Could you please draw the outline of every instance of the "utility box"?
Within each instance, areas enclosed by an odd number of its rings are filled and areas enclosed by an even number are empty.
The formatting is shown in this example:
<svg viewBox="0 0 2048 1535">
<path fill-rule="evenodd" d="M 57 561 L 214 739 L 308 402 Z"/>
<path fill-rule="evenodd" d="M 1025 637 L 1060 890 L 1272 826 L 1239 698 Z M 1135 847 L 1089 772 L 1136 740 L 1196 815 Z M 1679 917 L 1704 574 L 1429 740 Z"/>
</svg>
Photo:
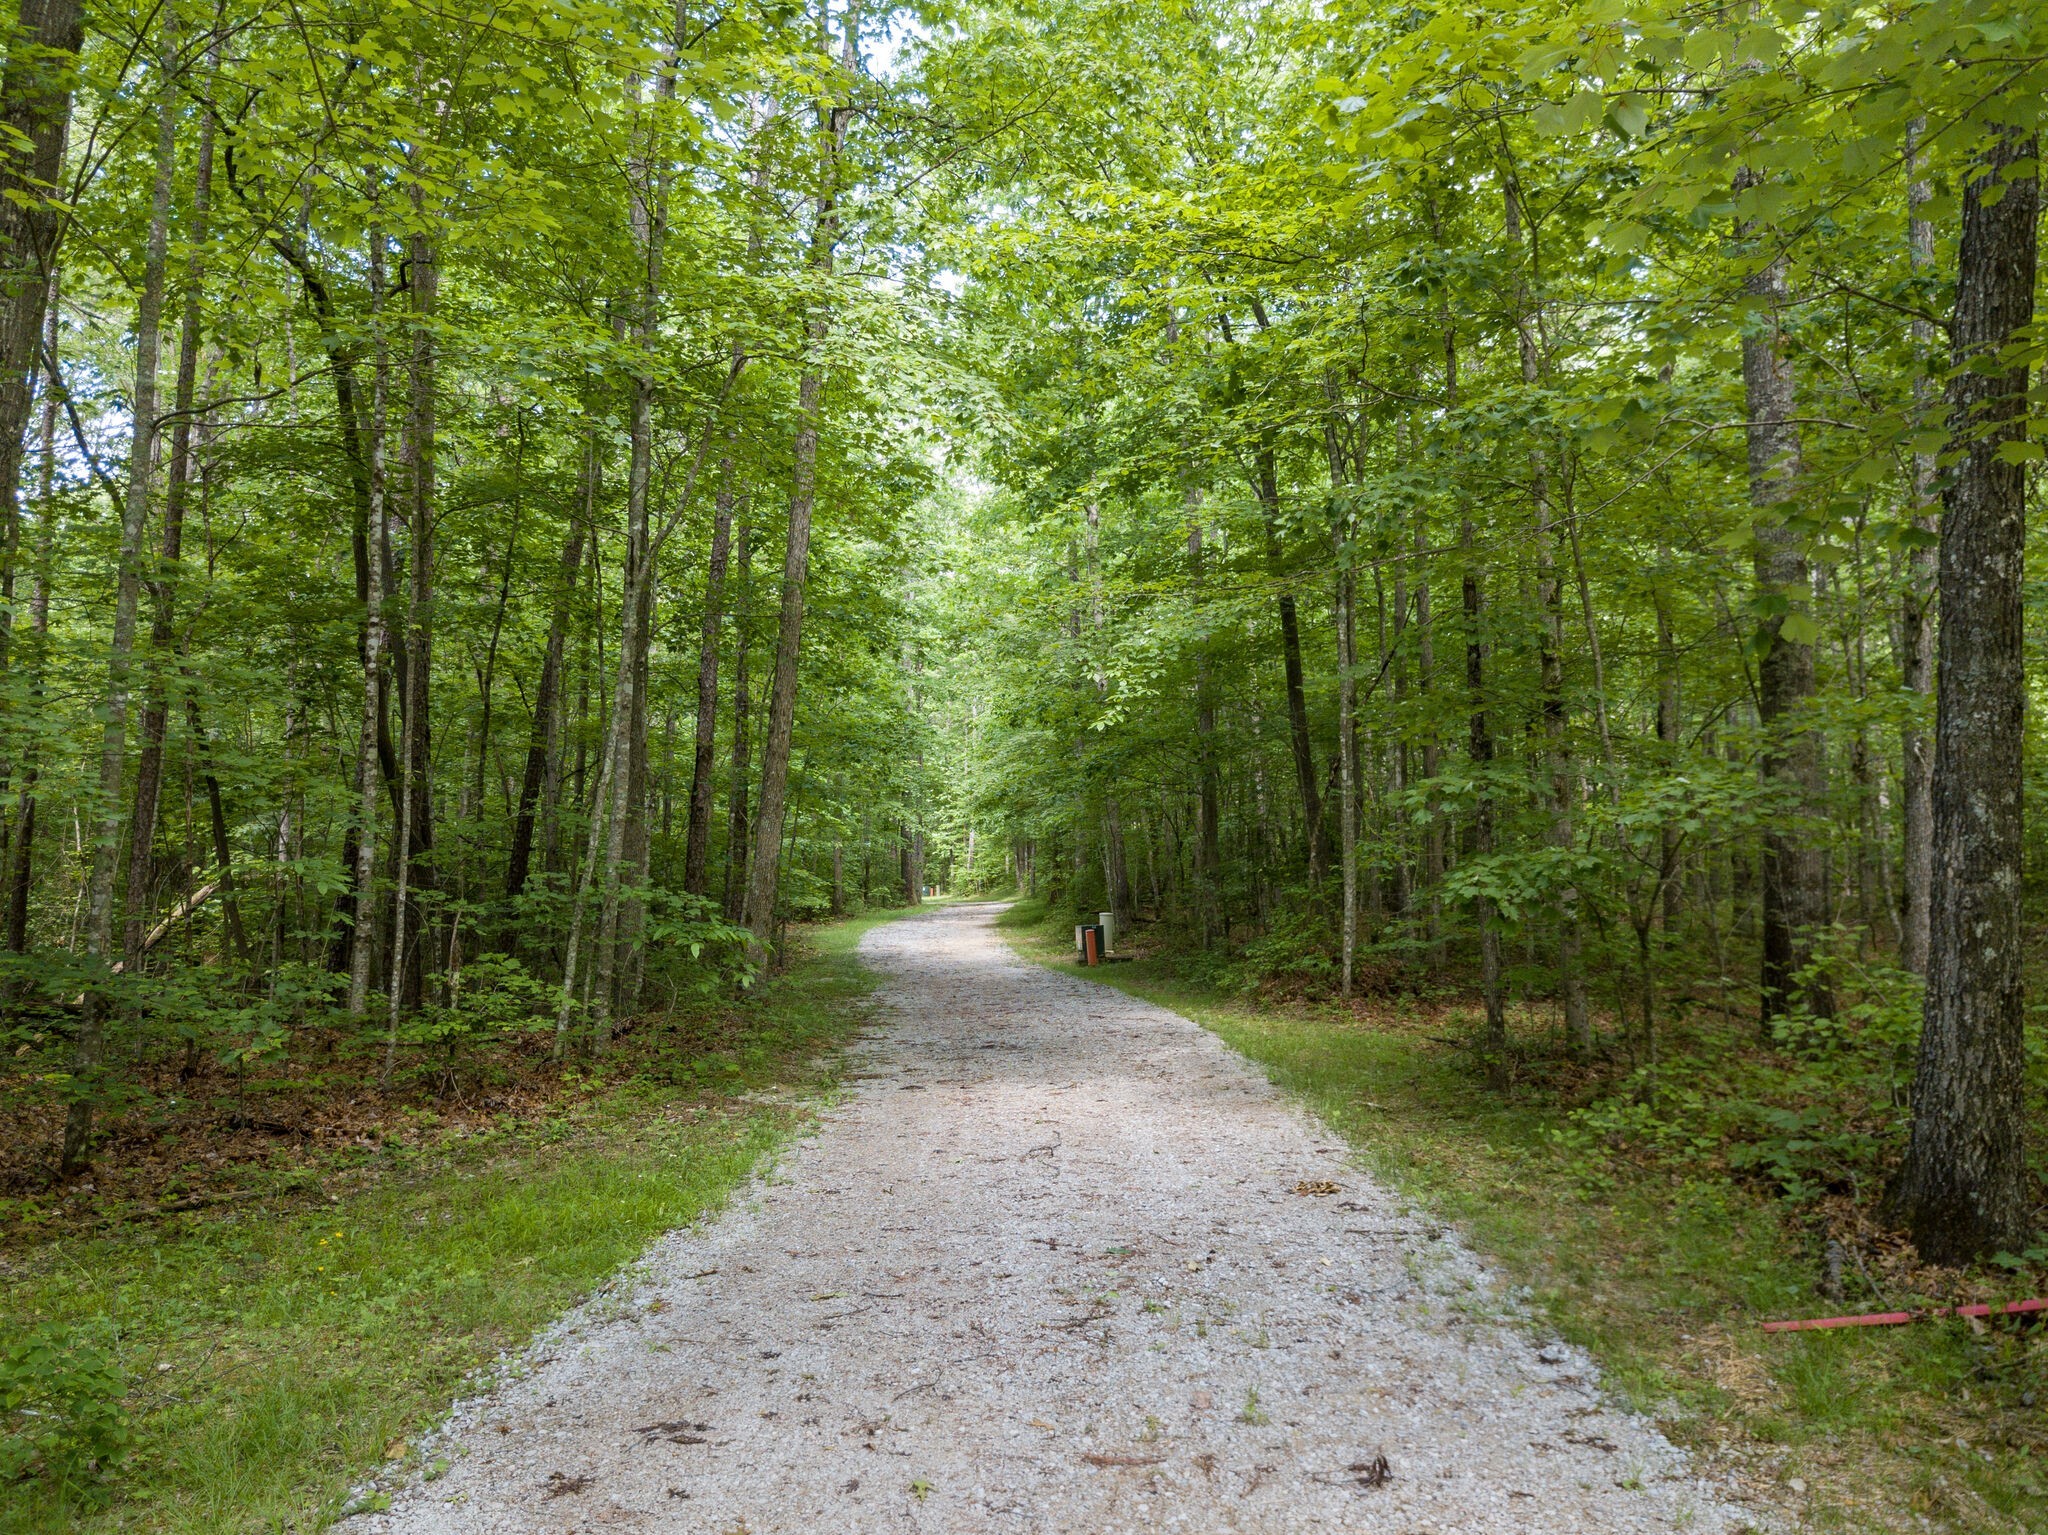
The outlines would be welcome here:
<svg viewBox="0 0 2048 1535">
<path fill-rule="evenodd" d="M 1099 965 L 1107 952 L 1106 931 L 1100 924 L 1080 924 L 1075 926 L 1076 958 L 1083 965 Z"/>
<path fill-rule="evenodd" d="M 1114 913 L 1109 911 L 1098 912 L 1098 922 L 1102 936 L 1102 951 L 1106 955 L 1115 947 Z"/>
</svg>

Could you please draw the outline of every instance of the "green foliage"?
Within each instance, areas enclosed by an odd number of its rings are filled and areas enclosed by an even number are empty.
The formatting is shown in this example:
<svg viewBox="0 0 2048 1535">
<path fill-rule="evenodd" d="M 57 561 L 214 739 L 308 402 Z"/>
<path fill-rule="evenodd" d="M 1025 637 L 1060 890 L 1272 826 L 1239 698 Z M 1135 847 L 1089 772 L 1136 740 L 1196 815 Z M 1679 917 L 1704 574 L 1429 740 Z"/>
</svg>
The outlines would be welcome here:
<svg viewBox="0 0 2048 1535">
<path fill-rule="evenodd" d="M 12 1251 L 0 1330 L 10 1341 L 2 1390 L 25 1378 L 37 1404 L 60 1399 L 75 1429 L 69 1482 L 44 1476 L 0 1487 L 0 1530 L 9 1535 L 106 1535 L 135 1529 L 192 1535 L 302 1527 L 335 1517 L 347 1493 L 497 1360 L 601 1285 L 659 1234 L 712 1211 L 805 1122 L 807 1099 L 833 1082 L 833 1050 L 863 1024 L 872 980 L 851 956 L 865 921 L 810 936 L 790 969 L 739 1001 L 714 1007 L 732 1045 L 707 1095 L 688 1071 L 587 1083 L 526 1123 L 508 1116 L 485 1134 L 392 1139 L 314 1170 L 333 1199 L 302 1197 L 61 1238 Z M 87 1456 L 111 1479 L 87 1486 Z M 509 981 L 515 968 L 494 962 L 485 972 Z M 49 1340 L 42 1356 L 12 1339 Z"/>
<path fill-rule="evenodd" d="M 132 1449 L 132 1435 L 125 1401 L 127 1383 L 107 1353 L 78 1326 L 46 1323 L 25 1328 L 0 1348 L 0 1481 L 39 1477 L 66 1490 L 91 1495 L 119 1466 Z"/>
</svg>

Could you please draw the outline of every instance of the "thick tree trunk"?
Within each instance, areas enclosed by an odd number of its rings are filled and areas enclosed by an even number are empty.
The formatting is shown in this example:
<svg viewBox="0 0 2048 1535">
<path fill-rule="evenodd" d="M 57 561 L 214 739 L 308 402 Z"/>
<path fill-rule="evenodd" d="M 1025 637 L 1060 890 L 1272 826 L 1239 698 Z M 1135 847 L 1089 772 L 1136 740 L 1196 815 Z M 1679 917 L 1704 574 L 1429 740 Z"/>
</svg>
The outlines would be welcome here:
<svg viewBox="0 0 2048 1535">
<path fill-rule="evenodd" d="M 1933 869 L 1932 748 L 1920 721 L 1909 718 L 1901 730 L 1903 835 L 1902 861 L 1901 964 L 1915 973 L 1925 974 L 1929 951 Z M 1938 557 L 1935 546 L 1937 491 L 1935 454 L 1916 451 L 1910 462 L 1911 525 L 1926 540 L 1910 546 L 1905 557 L 1906 581 L 1900 604 L 1900 665 L 1902 687 L 1922 700 L 1932 696 L 1935 686 L 1933 604 L 1938 578 Z M 1907 158 L 1910 257 L 1915 272 L 1928 272 L 1934 264 L 1934 230 L 1922 211 L 1933 193 L 1917 166 L 1918 139 L 1925 127 L 1917 120 L 1908 131 Z M 1934 404 L 1934 387 L 1930 375 L 1935 340 L 1931 324 L 1916 318 L 1910 328 L 1920 367 L 1913 382 L 1916 414 L 1925 420 Z"/>
<path fill-rule="evenodd" d="M 2024 1246 L 2034 1227 L 2024 1141 L 2023 848 L 2025 467 L 2002 459 L 2001 448 L 2025 437 L 2027 366 L 2000 367 L 1994 360 L 2033 321 L 2039 215 L 2038 136 L 2008 130 L 1997 138 L 1965 183 L 1958 286 L 1950 337 L 1957 368 L 1948 387 L 1954 470 L 1945 491 L 1941 534 L 1931 942 L 1911 1141 L 1892 1196 L 1924 1259 L 1946 1265 Z"/>
<path fill-rule="evenodd" d="M 1802 983 L 1797 976 L 1813 962 L 1813 937 L 1828 917 L 1826 853 L 1810 828 L 1800 822 L 1824 814 L 1825 762 L 1822 734 L 1801 718 L 1816 690 L 1813 646 L 1783 633 L 1787 616 L 1807 617 L 1812 599 L 1810 568 L 1798 534 L 1787 527 L 1780 509 L 1792 500 L 1801 470 L 1795 371 L 1779 344 L 1789 298 L 1784 259 L 1778 256 L 1746 280 L 1747 291 L 1758 303 L 1743 339 L 1749 485 L 1756 541 L 1755 578 L 1759 594 L 1779 609 L 1761 625 L 1758 685 L 1759 711 L 1767 740 L 1760 771 L 1783 790 L 1789 805 L 1763 836 L 1763 921 L 1760 1023 L 1768 1038 L 1771 1020 L 1798 1004 L 1824 1015 L 1833 1009 L 1826 982 Z M 1735 178 L 1738 193 L 1755 183 L 1747 169 Z M 1744 225 L 1743 234 L 1757 235 L 1755 225 Z"/>
<path fill-rule="evenodd" d="M 93 969 L 112 961 L 116 877 L 121 847 L 121 804 L 125 775 L 134 641 L 158 408 L 157 373 L 161 347 L 161 316 L 166 274 L 178 100 L 170 58 L 175 34 L 167 16 L 151 210 L 142 290 L 137 299 L 137 343 L 128 480 L 124 496 L 100 754 L 95 829 L 82 932 L 82 956 Z M 60 1174 L 68 1176 L 84 1166 L 105 1054 L 105 1020 L 111 1001 L 100 984 L 88 985 L 74 1040 L 71 1091 L 60 1156 Z"/>
</svg>

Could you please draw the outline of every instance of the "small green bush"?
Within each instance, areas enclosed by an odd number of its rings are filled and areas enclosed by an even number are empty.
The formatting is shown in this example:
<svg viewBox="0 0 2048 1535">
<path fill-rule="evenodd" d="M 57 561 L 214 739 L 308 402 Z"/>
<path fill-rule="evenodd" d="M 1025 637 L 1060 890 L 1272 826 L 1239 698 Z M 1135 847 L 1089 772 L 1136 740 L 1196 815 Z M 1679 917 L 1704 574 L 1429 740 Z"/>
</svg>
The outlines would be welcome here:
<svg viewBox="0 0 2048 1535">
<path fill-rule="evenodd" d="M 16 1481 L 39 1475 L 88 1488 L 104 1480 L 128 1453 L 131 1435 L 124 1401 L 125 1383 L 106 1355 L 72 1327 L 44 1323 L 0 1349 L 0 1477 Z"/>
</svg>

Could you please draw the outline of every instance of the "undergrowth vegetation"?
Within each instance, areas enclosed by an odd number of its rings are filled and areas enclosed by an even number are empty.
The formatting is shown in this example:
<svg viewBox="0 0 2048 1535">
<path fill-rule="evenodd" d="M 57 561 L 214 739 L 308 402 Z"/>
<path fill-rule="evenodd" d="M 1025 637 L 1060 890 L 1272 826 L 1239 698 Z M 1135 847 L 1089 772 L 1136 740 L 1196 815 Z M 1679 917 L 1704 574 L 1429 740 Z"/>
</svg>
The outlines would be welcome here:
<svg viewBox="0 0 2048 1535">
<path fill-rule="evenodd" d="M 417 1435 L 474 1374 L 592 1291 L 661 1232 L 713 1210 L 805 1118 L 807 1097 L 831 1083 L 829 1050 L 861 1025 L 868 980 L 851 956 L 853 940 L 879 917 L 836 925 L 799 940 L 801 958 L 757 993 L 698 999 L 647 1025 L 603 1066 L 557 1069 L 491 1114 L 394 1111 L 349 1145 L 299 1148 L 286 1169 L 249 1165 L 232 1174 L 254 1197 L 216 1207 L 102 1206 L 93 1217 L 9 1223 L 0 1352 L 0 1532 L 10 1535 L 113 1531 L 217 1532 L 318 1529 L 369 1472 L 412 1455 Z"/>
</svg>

